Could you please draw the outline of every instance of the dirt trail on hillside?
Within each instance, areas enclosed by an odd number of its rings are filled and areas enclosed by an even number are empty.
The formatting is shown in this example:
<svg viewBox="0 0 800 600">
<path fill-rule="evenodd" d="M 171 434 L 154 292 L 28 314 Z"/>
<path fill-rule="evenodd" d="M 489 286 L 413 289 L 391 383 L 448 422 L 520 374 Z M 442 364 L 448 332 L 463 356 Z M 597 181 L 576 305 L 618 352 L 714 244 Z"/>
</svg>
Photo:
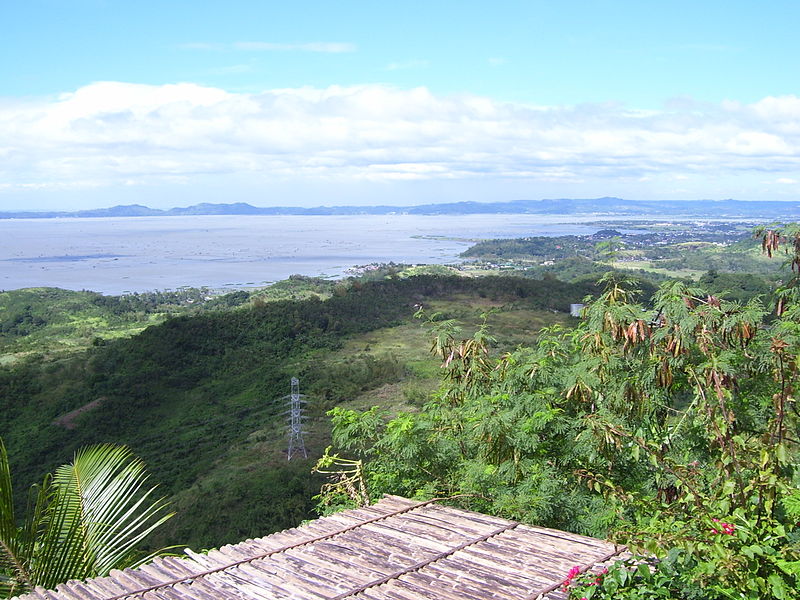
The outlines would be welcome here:
<svg viewBox="0 0 800 600">
<path fill-rule="evenodd" d="M 53 423 L 69 430 L 72 430 L 76 428 L 75 420 L 81 415 L 96 408 L 101 405 L 105 398 L 98 398 L 70 412 L 55 419 Z"/>
</svg>

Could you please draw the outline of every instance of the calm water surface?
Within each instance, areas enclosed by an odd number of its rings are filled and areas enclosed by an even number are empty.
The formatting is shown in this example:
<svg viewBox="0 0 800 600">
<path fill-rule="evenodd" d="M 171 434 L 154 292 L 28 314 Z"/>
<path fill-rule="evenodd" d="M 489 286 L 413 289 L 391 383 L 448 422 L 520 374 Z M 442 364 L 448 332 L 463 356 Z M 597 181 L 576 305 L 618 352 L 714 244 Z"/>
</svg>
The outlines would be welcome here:
<svg viewBox="0 0 800 600">
<path fill-rule="evenodd" d="M 176 288 L 186 286 L 232 289 L 259 286 L 296 274 L 337 277 L 353 266 L 379 262 L 446 264 L 459 262 L 458 254 L 473 244 L 470 239 L 508 238 L 538 235 L 591 234 L 598 228 L 580 224 L 580 218 L 561 216 L 517 215 L 421 216 L 402 215 L 366 216 L 205 216 L 120 218 L 0 220 L 0 289 L 48 286 L 77 290 L 88 289 L 108 294 Z M 594 221 L 598 217 L 586 217 L 583 221 Z"/>
</svg>

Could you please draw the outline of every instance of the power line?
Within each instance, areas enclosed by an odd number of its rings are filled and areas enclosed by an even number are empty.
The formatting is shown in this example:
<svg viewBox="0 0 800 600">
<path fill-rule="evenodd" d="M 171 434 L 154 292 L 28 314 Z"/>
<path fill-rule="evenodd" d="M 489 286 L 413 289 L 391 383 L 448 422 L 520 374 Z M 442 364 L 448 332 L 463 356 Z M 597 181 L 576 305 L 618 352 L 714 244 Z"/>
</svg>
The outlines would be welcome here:
<svg viewBox="0 0 800 600">
<path fill-rule="evenodd" d="M 305 415 L 303 415 L 303 407 L 307 402 L 303 398 L 306 396 L 299 394 L 299 380 L 295 377 L 291 377 L 291 395 L 283 397 L 289 400 L 289 441 L 287 453 L 287 460 L 291 460 L 295 454 L 302 452 L 304 458 L 307 458 L 307 453 L 304 441 L 304 430 L 302 424 Z"/>
</svg>

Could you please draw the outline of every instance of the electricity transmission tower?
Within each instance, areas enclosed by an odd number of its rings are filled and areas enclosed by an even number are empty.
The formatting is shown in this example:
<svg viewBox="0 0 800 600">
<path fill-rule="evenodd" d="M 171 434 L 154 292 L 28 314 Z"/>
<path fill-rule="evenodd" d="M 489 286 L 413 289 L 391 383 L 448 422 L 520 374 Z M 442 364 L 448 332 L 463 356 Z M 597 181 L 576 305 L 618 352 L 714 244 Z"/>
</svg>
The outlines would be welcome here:
<svg viewBox="0 0 800 600">
<path fill-rule="evenodd" d="M 304 442 L 304 431 L 302 426 L 302 422 L 305 417 L 302 413 L 303 407 L 306 403 L 304 396 L 299 393 L 299 380 L 293 376 L 291 379 L 291 394 L 283 399 L 289 399 L 290 407 L 289 412 L 289 441 L 287 455 L 287 460 L 291 460 L 294 455 L 302 452 L 304 458 L 308 458 Z"/>
</svg>

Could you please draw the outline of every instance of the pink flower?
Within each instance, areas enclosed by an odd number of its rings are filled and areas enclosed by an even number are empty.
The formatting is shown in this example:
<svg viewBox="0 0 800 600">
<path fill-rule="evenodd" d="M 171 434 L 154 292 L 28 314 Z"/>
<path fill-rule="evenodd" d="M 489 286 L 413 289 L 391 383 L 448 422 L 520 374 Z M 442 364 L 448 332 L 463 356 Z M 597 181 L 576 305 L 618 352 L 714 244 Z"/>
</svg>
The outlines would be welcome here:
<svg viewBox="0 0 800 600">
<path fill-rule="evenodd" d="M 711 520 L 716 523 L 719 523 L 721 527 L 721 531 L 715 528 L 710 529 L 710 532 L 713 534 L 733 535 L 736 526 L 730 523 L 722 522 L 719 520 L 721 519 L 713 518 Z"/>
<path fill-rule="evenodd" d="M 580 574 L 580 566 L 574 566 L 569 571 L 566 578 L 563 583 L 562 588 L 565 592 L 567 590 L 572 581 L 576 576 Z"/>
<path fill-rule="evenodd" d="M 735 525 L 728 523 L 722 523 L 723 533 L 727 535 L 732 535 L 735 529 Z"/>
<path fill-rule="evenodd" d="M 580 575 L 580 570 L 579 566 L 573 566 L 568 573 L 567 578 L 568 579 L 572 579 L 578 575 L 579 573 Z"/>
</svg>

